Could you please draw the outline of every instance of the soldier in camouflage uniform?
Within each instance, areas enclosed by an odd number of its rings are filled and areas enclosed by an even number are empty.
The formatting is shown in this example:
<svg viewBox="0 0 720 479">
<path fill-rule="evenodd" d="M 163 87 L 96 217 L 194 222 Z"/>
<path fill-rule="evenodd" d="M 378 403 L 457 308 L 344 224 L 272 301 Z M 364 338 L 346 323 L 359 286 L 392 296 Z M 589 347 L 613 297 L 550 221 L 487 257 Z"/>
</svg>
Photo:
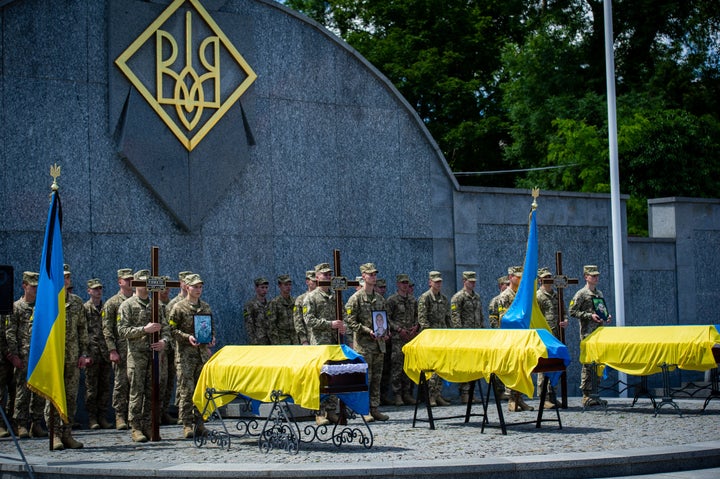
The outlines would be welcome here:
<svg viewBox="0 0 720 479">
<path fill-rule="evenodd" d="M 310 344 L 309 341 L 307 329 L 303 315 L 303 303 L 306 296 L 316 288 L 315 274 L 315 270 L 307 270 L 305 276 L 305 282 L 307 287 L 307 291 L 296 298 L 293 309 L 293 319 L 294 325 L 298 338 L 299 344 L 306 345 Z"/>
<path fill-rule="evenodd" d="M 429 289 L 418 298 L 418 321 L 421 331 L 425 329 L 443 329 L 451 327 L 451 318 L 450 305 L 446 296 L 441 292 L 442 286 L 442 281 L 441 273 L 437 271 L 431 271 L 429 274 Z M 446 406 L 451 404 L 449 400 L 445 399 L 441 394 L 442 390 L 442 380 L 435 374 L 432 375 L 427 381 L 429 393 L 428 403 L 432 406 Z"/>
<path fill-rule="evenodd" d="M 15 369 L 15 382 L 16 386 L 14 420 L 18 438 L 28 438 L 32 432 L 33 437 L 48 437 L 42 426 L 45 403 L 45 399 L 41 396 L 30 391 L 27 386 L 27 369 L 34 308 L 36 299 L 39 274 L 34 272 L 24 272 L 22 282 L 23 296 L 13 303 L 13 312 L 9 317 L 6 332 L 6 337 L 8 352 L 8 359 Z M 28 431 L 31 420 L 33 424 Z"/>
<path fill-rule="evenodd" d="M 160 353 L 160 391 L 161 409 L 160 407 L 161 423 L 164 425 L 174 424 L 178 422 L 169 415 L 169 410 L 170 402 L 175 385 L 176 374 L 174 349 L 173 345 L 174 341 L 170 336 L 170 341 L 166 343 L 165 347 Z M 169 318 L 169 306 L 172 300 L 170 298 L 170 288 L 166 288 L 158 292 L 159 306 L 161 313 L 166 319 Z M 168 276 L 162 276 L 166 282 L 172 279 Z"/>
<path fill-rule="evenodd" d="M 368 366 L 368 373 L 370 400 L 370 414 L 365 420 L 373 420 L 386 421 L 389 416 L 379 411 L 381 388 L 382 372 L 385 352 L 387 348 L 386 343 L 389 335 L 387 330 L 377 334 L 374 322 L 374 312 L 385 311 L 385 300 L 381 295 L 374 292 L 377 278 L 377 269 L 373 263 L 366 263 L 360 266 L 360 270 L 364 283 L 363 288 L 355 292 L 346 303 L 345 307 L 347 326 L 354 334 L 354 345 L 357 352 L 362 355 Z"/>
<path fill-rule="evenodd" d="M 14 412 L 15 393 L 14 367 L 9 358 L 6 335 L 6 331 L 10 317 L 10 315 L 0 315 L 0 405 L 8 412 L 11 418 Z M 4 421 L 0 423 L 0 438 L 9 437 L 11 433 L 6 429 Z M 4 398 L 7 398 L 7 402 L 4 402 Z"/>
<path fill-rule="evenodd" d="M 112 378 L 112 364 L 109 358 L 109 353 L 103 333 L 102 316 L 103 302 L 102 304 L 103 285 L 97 277 L 87 281 L 87 290 L 89 297 L 84 306 L 88 330 L 89 348 L 90 356 L 93 360 L 92 364 L 86 368 L 85 382 L 86 388 L 85 406 L 88 413 L 90 429 L 109 428 L 113 426 L 107 421 L 107 416 L 112 388 L 111 382 Z"/>
<path fill-rule="evenodd" d="M 126 430 L 128 427 L 127 423 L 129 392 L 129 385 L 127 373 L 127 342 L 120 339 L 117 329 L 119 307 L 124 301 L 132 296 L 132 287 L 133 271 L 127 267 L 117 270 L 117 279 L 120 290 L 106 302 L 102 310 L 103 332 L 109 354 L 109 359 L 113 365 L 114 377 L 114 383 L 112 403 L 116 416 L 116 430 Z"/>
<path fill-rule="evenodd" d="M 243 313 L 248 344 L 253 345 L 267 345 L 271 344 L 269 334 L 268 311 L 268 302 L 266 297 L 268 292 L 269 284 L 268 280 L 263 277 L 258 277 L 254 281 L 256 296 L 244 304 Z"/>
<path fill-rule="evenodd" d="M 280 275 L 277 279 L 278 288 L 281 293 L 269 302 L 267 314 L 268 319 L 270 343 L 274 345 L 296 345 L 300 344 L 293 317 L 293 311 L 295 300 L 291 295 L 292 285 L 292 281 L 289 275 Z"/>
<path fill-rule="evenodd" d="M 193 272 L 187 271 L 183 271 L 178 274 L 180 285 L 180 290 L 177 296 L 176 296 L 169 301 L 165 307 L 166 312 L 169 318 L 169 314 L 176 303 L 183 299 L 187 296 L 187 286 L 185 282 L 185 277 Z"/>
<path fill-rule="evenodd" d="M 500 296 L 505 289 L 509 286 L 509 281 L 507 276 L 502 276 L 497 279 L 497 282 L 499 290 L 499 294 L 491 299 L 488 305 L 488 316 L 490 327 L 495 329 L 499 328 L 499 314 L 498 307 Z"/>
<path fill-rule="evenodd" d="M 303 318 L 307 327 L 308 337 L 310 345 L 333 344 L 340 344 L 340 335 L 344 335 L 346 330 L 345 322 L 341 319 L 337 319 L 335 293 L 330 290 L 329 285 L 319 285 L 305 297 L 303 304 Z M 321 426 L 338 421 L 338 417 L 336 413 L 337 403 L 337 396 L 330 396 L 321 404 L 321 408 L 316 415 L 316 423 Z M 329 263 L 321 263 L 315 266 L 315 273 L 316 281 L 331 281 L 331 271 Z"/>
<path fill-rule="evenodd" d="M 386 343 L 386 350 L 384 354 L 384 359 L 382 373 L 382 378 L 380 390 L 381 392 L 381 405 L 394 405 L 395 401 L 392 395 L 391 377 L 392 351 L 392 337 L 388 336 Z M 382 278 L 378 278 L 375 285 L 375 292 L 385 298 L 387 289 L 387 281 Z"/>
<path fill-rule="evenodd" d="M 215 343 L 215 327 L 210 306 L 199 298 L 203 293 L 204 282 L 198 274 L 191 274 L 186 276 L 185 280 L 188 292 L 187 297 L 176 304 L 170 313 L 169 322 L 171 334 L 175 341 L 177 373 L 177 386 L 176 395 L 178 399 L 179 419 L 183 425 L 183 437 L 188 438 L 194 437 L 193 424 L 196 423 L 197 431 L 199 435 L 205 434 L 204 424 L 199 412 L 195 407 L 193 401 L 193 396 L 196 384 L 204 365 L 211 356 L 211 349 Z M 198 343 L 195 334 L 195 315 L 211 315 L 212 343 L 206 344 Z"/>
<path fill-rule="evenodd" d="M 162 308 L 158 308 L 159 315 L 158 322 L 152 322 L 152 299 L 149 295 L 147 286 L 136 286 L 134 295 L 122 303 L 119 310 L 120 318 L 118 325 L 119 336 L 127 341 L 128 347 L 127 367 L 130 391 L 128 417 L 131 429 L 131 437 L 134 442 L 147 442 L 151 434 L 152 406 L 152 383 L 153 351 L 161 352 L 170 340 L 169 332 Z M 150 275 L 149 270 L 138 270 L 133 277 L 138 281 L 147 281 Z M 153 342 L 153 333 L 159 333 L 158 341 Z"/>
<path fill-rule="evenodd" d="M 593 298 L 603 298 L 603 293 L 597 287 L 600 273 L 596 265 L 585 265 L 583 269 L 584 278 L 586 281 L 586 285 L 576 292 L 569 305 L 569 315 L 576 318 L 580 321 L 580 335 L 581 341 L 599 327 L 606 323 L 596 312 L 596 310 Z M 605 404 L 604 400 L 597 398 L 592 390 L 591 374 L 594 372 L 590 365 L 582 364 L 580 388 L 583 394 L 582 402 L 583 406 L 596 406 Z M 607 323 L 611 321 L 611 316 L 608 316 Z"/>
<path fill-rule="evenodd" d="M 401 348 L 418 334 L 419 327 L 417 316 L 417 301 L 410 292 L 410 280 L 408 274 L 397 274 L 396 279 L 397 292 L 389 297 L 386 302 L 388 326 L 392 335 L 391 348 L 391 385 L 394 397 L 394 405 L 415 405 L 415 400 L 412 394 L 413 383 L 404 372 L 404 354 Z"/>
<path fill-rule="evenodd" d="M 561 338 L 561 328 L 567 327 L 567 320 L 559 321 L 558 312 L 559 298 L 551 283 L 544 284 L 542 279 L 552 279 L 552 274 L 547 267 L 538 269 L 538 282 L 540 285 L 536 293 L 536 298 L 540 309 L 547 321 L 551 329 L 554 336 L 559 339 Z M 551 409 L 561 406 L 557 399 L 556 388 L 548 384 L 548 393 L 544 406 L 545 409 Z M 544 373 L 538 373 L 537 382 L 539 391 L 544 379 Z"/>
<path fill-rule="evenodd" d="M 49 426 L 54 420 L 53 427 L 52 450 L 75 449 L 83 448 L 83 444 L 73 438 L 71 432 L 77 405 L 77 399 L 80 377 L 80 370 L 92 364 L 92 360 L 88 355 L 88 332 L 84 306 L 80 297 L 71 293 L 66 295 L 66 325 L 65 348 L 64 378 L 68 423 L 65 424 L 51 402 L 47 401 L 45 408 L 45 419 Z M 72 280 L 69 266 L 64 264 L 64 278 L 66 291 L 72 284 Z"/>
<path fill-rule="evenodd" d="M 463 281 L 463 288 L 451 297 L 451 324 L 453 328 L 462 328 L 469 329 L 484 328 L 485 326 L 482 308 L 482 303 L 479 296 L 475 291 L 476 279 L 476 273 L 473 271 L 465 271 L 462 273 Z M 472 383 L 468 382 L 459 384 L 460 400 L 461 404 L 467 404 L 469 397 L 469 390 Z M 474 398 L 475 402 L 478 402 L 478 398 Z"/>
</svg>

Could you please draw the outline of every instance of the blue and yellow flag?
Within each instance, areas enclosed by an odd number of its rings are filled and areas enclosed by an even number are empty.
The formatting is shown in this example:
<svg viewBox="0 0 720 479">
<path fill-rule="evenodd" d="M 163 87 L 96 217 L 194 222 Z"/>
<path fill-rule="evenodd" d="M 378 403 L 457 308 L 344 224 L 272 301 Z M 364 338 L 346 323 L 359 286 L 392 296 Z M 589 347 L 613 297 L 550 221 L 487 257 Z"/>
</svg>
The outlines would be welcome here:
<svg viewBox="0 0 720 479">
<path fill-rule="evenodd" d="M 538 259 L 538 249 L 536 212 L 533 208 L 530 214 L 530 223 L 526 254 L 522 278 L 517 292 L 512 304 L 501 318 L 500 329 L 550 329 L 546 319 L 540 309 L 536 299 Z"/>
<path fill-rule="evenodd" d="M 61 232 L 62 210 L 58 192 L 52 194 L 45 235 L 42 255 L 30 346 L 27 379 L 28 387 L 51 402 L 64 421 L 68 422 L 66 395 L 64 381 L 66 322 L 66 293 L 64 285 L 63 254 Z"/>
</svg>

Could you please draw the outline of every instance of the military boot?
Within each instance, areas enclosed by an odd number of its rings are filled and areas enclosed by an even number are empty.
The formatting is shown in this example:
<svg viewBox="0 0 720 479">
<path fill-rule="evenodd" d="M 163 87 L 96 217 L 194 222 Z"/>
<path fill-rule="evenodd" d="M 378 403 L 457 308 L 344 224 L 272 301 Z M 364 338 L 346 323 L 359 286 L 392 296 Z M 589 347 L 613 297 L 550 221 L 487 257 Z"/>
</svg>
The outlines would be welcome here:
<svg viewBox="0 0 720 479">
<path fill-rule="evenodd" d="M 10 437 L 10 432 L 3 426 L 5 425 L 0 425 L 0 438 Z"/>
<path fill-rule="evenodd" d="M 28 429 L 24 426 L 18 426 L 16 436 L 20 439 L 28 438 L 29 437 L 29 433 Z"/>
<path fill-rule="evenodd" d="M 327 417 L 327 413 L 323 411 L 324 412 L 316 414 L 315 419 L 317 427 L 318 426 L 325 426 L 330 424 L 330 420 Z"/>
<path fill-rule="evenodd" d="M 63 445 L 68 449 L 80 449 L 84 447 L 83 443 L 80 442 L 74 439 L 71 434 L 71 429 L 69 425 L 63 428 L 61 439 Z"/>
<path fill-rule="evenodd" d="M 415 405 L 416 401 L 414 397 L 408 392 L 402 394 L 402 399 L 405 405 Z"/>
<path fill-rule="evenodd" d="M 460 395 L 460 403 L 464 405 L 468 403 L 469 399 L 469 395 L 468 393 L 464 393 Z"/>
<path fill-rule="evenodd" d="M 365 422 L 370 423 L 375 421 L 375 418 L 371 415 L 373 414 L 368 414 L 362 416 L 365 421 Z"/>
<path fill-rule="evenodd" d="M 88 420 L 89 429 L 94 430 L 100 429 L 100 426 L 96 418 L 91 416 Z"/>
<path fill-rule="evenodd" d="M 448 400 L 444 398 L 443 398 L 439 393 L 435 399 L 438 406 L 447 406 L 451 405 L 451 402 Z"/>
<path fill-rule="evenodd" d="M 140 443 L 144 443 L 148 441 L 148 439 L 146 436 L 140 429 L 132 428 L 131 437 L 132 441 L 135 442 Z"/>
<path fill-rule="evenodd" d="M 378 421 L 387 421 L 389 418 L 389 416 L 380 412 L 377 407 L 371 407 L 370 412 L 370 414 L 373 418 L 374 419 Z"/>
<path fill-rule="evenodd" d="M 534 407 L 529 405 L 526 403 L 524 401 L 521 394 L 517 393 L 518 394 L 516 399 L 517 403 L 517 404 L 521 409 L 523 411 L 533 411 Z"/>
<path fill-rule="evenodd" d="M 57 432 L 55 432 L 53 436 L 52 442 L 52 446 L 51 447 L 53 451 L 60 451 L 65 449 L 65 447 L 62 441 L 61 435 Z"/>
<path fill-rule="evenodd" d="M 119 430 L 126 430 L 128 429 L 128 425 L 126 420 L 124 416 L 120 414 L 116 414 L 116 429 Z"/>
<path fill-rule="evenodd" d="M 517 398 L 519 397 L 519 393 L 517 393 L 513 392 L 510 396 L 509 400 L 508 401 L 508 411 L 511 412 L 517 412 L 522 410 L 519 406 L 517 402 Z"/>
<path fill-rule="evenodd" d="M 394 395 L 394 405 L 397 406 L 402 406 L 405 404 L 402 395 L 400 393 Z"/>
<path fill-rule="evenodd" d="M 194 430 L 192 425 L 184 425 L 183 428 L 183 437 L 186 439 L 192 439 L 194 436 Z"/>
<path fill-rule="evenodd" d="M 32 437 L 35 438 L 41 438 L 48 437 L 48 432 L 44 429 L 39 421 L 34 421 L 31 426 L 30 432 Z"/>
<path fill-rule="evenodd" d="M 102 429 L 108 429 L 112 427 L 112 424 L 103 416 L 101 416 L 98 421 L 99 425 Z"/>
</svg>

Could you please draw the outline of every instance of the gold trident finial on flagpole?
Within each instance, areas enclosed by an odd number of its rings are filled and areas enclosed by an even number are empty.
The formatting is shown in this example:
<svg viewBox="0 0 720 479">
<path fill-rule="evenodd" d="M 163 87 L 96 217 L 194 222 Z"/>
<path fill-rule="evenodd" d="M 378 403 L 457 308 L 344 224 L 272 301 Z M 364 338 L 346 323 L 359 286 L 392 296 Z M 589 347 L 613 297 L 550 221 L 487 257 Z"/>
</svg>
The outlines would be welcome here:
<svg viewBox="0 0 720 479">
<path fill-rule="evenodd" d="M 540 189 L 536 187 L 532 189 L 533 203 L 531 204 L 532 208 L 532 211 L 536 209 L 538 205 L 537 202 L 537 198 L 539 197 L 540 193 Z"/>
<path fill-rule="evenodd" d="M 59 185 L 57 183 L 57 178 L 60 176 L 61 172 L 61 167 L 59 166 L 56 163 L 50 167 L 50 176 L 53 177 L 53 182 L 51 186 L 52 191 L 56 191 L 59 189 Z"/>
</svg>

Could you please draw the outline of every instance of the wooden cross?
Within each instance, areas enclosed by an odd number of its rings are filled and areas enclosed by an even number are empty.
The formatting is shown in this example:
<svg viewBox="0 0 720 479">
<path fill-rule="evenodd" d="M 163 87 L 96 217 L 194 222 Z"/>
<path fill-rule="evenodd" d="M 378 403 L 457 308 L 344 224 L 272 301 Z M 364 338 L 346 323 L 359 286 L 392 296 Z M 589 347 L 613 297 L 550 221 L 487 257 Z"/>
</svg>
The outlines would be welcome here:
<svg viewBox="0 0 720 479">
<path fill-rule="evenodd" d="M 163 277 L 159 275 L 159 249 L 156 245 L 151 247 L 151 274 L 147 281 L 135 280 L 131 283 L 133 287 L 142 286 L 147 287 L 148 291 L 152 293 L 152 323 L 159 323 L 159 292 L 166 288 L 173 287 L 180 287 L 180 281 L 168 281 Z M 152 351 L 153 356 L 152 369 L 152 399 L 151 426 L 152 428 L 150 440 L 155 442 L 160 441 L 159 429 L 160 421 L 159 413 L 160 393 L 159 355 L 157 351 Z M 152 343 L 159 341 L 159 331 L 152 333 Z"/>
<path fill-rule="evenodd" d="M 569 278 L 562 273 L 562 253 L 558 250 L 555 255 L 556 263 L 556 274 L 551 278 L 543 279 L 542 284 L 551 284 L 556 288 L 558 297 L 558 322 L 562 321 L 565 317 L 564 294 L 564 289 L 571 284 L 578 284 L 578 278 Z M 567 385 L 567 381 L 566 372 L 563 372 L 561 376 L 562 402 L 562 407 L 566 410 L 568 406 Z M 560 339 L 563 344 L 566 344 L 565 337 L 565 328 L 560 328 Z"/>
<path fill-rule="evenodd" d="M 347 290 L 349 285 L 350 286 L 356 287 L 360 285 L 360 281 L 349 280 L 341 274 L 340 250 L 337 249 L 333 250 L 334 274 L 330 281 L 321 280 L 317 281 L 318 286 L 330 286 L 336 293 L 336 320 L 343 320 L 343 304 L 342 291 Z M 343 335 L 338 333 L 338 340 L 339 344 L 343 344 Z"/>
</svg>

